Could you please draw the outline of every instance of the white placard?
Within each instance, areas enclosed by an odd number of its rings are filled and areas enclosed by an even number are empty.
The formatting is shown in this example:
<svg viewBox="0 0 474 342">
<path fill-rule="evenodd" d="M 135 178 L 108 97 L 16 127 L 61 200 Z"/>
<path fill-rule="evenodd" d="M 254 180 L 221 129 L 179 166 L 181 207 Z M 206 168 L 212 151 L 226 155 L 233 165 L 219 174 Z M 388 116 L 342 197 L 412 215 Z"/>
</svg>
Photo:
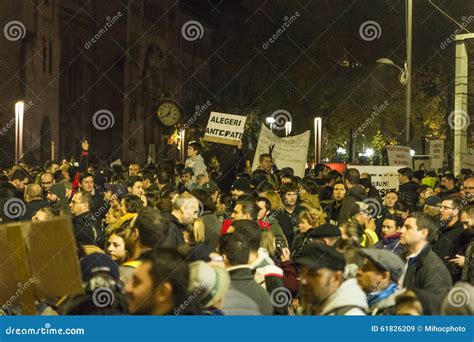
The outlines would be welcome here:
<svg viewBox="0 0 474 342">
<path fill-rule="evenodd" d="M 258 143 L 253 162 L 252 170 L 255 170 L 259 165 L 259 155 L 269 152 L 269 146 L 275 145 L 272 154 L 273 160 L 276 166 L 280 169 L 286 167 L 290 167 L 294 170 L 294 174 L 300 177 L 304 177 L 306 163 L 310 137 L 310 130 L 295 136 L 285 138 L 281 138 L 272 133 L 266 126 L 262 124 Z"/>
<path fill-rule="evenodd" d="M 443 167 L 444 155 L 444 141 L 442 140 L 431 140 L 430 143 L 430 167 L 433 169 L 438 169 Z"/>
<path fill-rule="evenodd" d="M 202 140 L 231 145 L 237 145 L 242 139 L 244 131 L 246 119 L 246 116 L 235 115 L 217 112 L 211 112 L 205 134 Z"/>
<path fill-rule="evenodd" d="M 371 177 L 372 183 L 375 188 L 379 191 L 383 199 L 386 193 L 393 190 L 397 192 L 399 187 L 398 174 L 397 170 L 401 168 L 397 166 L 377 166 L 355 165 L 348 165 L 348 168 L 353 168 L 357 169 L 361 173 L 368 173 Z"/>
<path fill-rule="evenodd" d="M 386 146 L 388 157 L 388 161 L 390 166 L 408 167 L 412 168 L 412 158 L 410 154 L 410 147 L 402 146 Z"/>
</svg>

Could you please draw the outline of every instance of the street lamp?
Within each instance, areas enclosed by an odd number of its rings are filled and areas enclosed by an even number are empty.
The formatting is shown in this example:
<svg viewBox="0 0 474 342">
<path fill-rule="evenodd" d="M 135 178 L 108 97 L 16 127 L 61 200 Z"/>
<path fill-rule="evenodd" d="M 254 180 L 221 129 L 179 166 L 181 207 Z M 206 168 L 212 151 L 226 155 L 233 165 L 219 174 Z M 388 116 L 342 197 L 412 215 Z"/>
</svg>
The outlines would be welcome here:
<svg viewBox="0 0 474 342">
<path fill-rule="evenodd" d="M 24 102 L 20 101 L 18 101 L 15 105 L 15 157 L 16 163 L 18 163 L 23 153 L 23 128 L 24 106 Z"/>
<path fill-rule="evenodd" d="M 270 130 L 271 132 L 273 129 L 273 124 L 275 123 L 275 119 L 272 117 L 267 117 L 266 119 L 266 123 L 269 124 Z"/>
<path fill-rule="evenodd" d="M 406 85 L 406 126 L 405 130 L 406 134 L 406 144 L 408 147 L 410 140 L 410 131 L 411 109 L 411 95 L 412 61 L 412 44 L 413 22 L 413 0 L 406 0 L 406 50 L 407 56 L 405 64 L 403 69 L 395 64 L 394 62 L 389 59 L 385 58 L 378 59 L 377 62 L 383 64 L 391 65 L 395 67 L 401 71 L 400 78 L 400 82 L 402 85 Z"/>
<path fill-rule="evenodd" d="M 374 154 L 374 150 L 371 148 L 367 148 L 365 152 L 365 156 L 369 157 L 369 158 L 373 156 Z"/>
<path fill-rule="evenodd" d="M 315 165 L 320 164 L 321 162 L 321 152 L 322 134 L 321 136 L 322 128 L 322 120 L 320 117 L 316 117 L 314 120 L 315 143 Z"/>
</svg>

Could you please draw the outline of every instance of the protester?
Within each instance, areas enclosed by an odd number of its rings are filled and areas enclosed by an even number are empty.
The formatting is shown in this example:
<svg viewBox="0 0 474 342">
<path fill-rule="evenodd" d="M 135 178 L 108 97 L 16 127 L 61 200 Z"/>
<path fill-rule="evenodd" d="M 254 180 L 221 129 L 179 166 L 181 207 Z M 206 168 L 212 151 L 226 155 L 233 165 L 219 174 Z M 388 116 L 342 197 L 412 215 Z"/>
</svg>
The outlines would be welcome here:
<svg viewBox="0 0 474 342">
<path fill-rule="evenodd" d="M 413 213 L 406 219 L 402 228 L 400 242 L 407 247 L 406 257 L 405 270 L 399 281 L 400 286 L 412 290 L 418 290 L 430 299 L 433 309 L 431 313 L 438 314 L 441 306 L 441 300 L 449 290 L 452 285 L 452 280 L 449 272 L 442 260 L 432 251 L 430 244 L 437 229 L 435 222 L 431 217 L 425 214 Z"/>
<path fill-rule="evenodd" d="M 342 203 L 338 220 L 339 223 L 343 223 L 350 219 L 350 211 L 351 209 L 357 201 L 363 201 L 367 197 L 363 188 L 359 185 L 360 177 L 358 169 L 347 169 L 343 175 L 344 183 L 346 187 L 347 191 L 346 195 L 343 200 Z"/>
<path fill-rule="evenodd" d="M 359 285 L 366 294 L 371 315 L 394 315 L 395 302 L 395 298 L 405 290 L 399 288 L 397 282 L 402 273 L 404 266 L 403 261 L 397 256 L 390 251 L 374 249 L 363 249 L 359 252 L 366 258 L 364 263 L 357 273 L 357 280 Z"/>
<path fill-rule="evenodd" d="M 405 247 L 400 242 L 400 238 L 401 234 L 400 231 L 403 225 L 403 220 L 400 216 L 389 214 L 385 216 L 382 227 L 382 239 L 374 245 L 374 248 L 379 249 L 387 250 L 394 253 L 400 257 L 405 251 Z"/>
<path fill-rule="evenodd" d="M 30 184 L 25 188 L 25 192 L 24 196 L 26 204 L 25 211 L 24 215 L 21 218 L 21 220 L 31 220 L 38 210 L 46 207 L 50 207 L 50 203 L 44 199 L 42 189 L 39 185 L 35 184 Z"/>
<path fill-rule="evenodd" d="M 413 170 L 407 167 L 398 170 L 399 189 L 398 194 L 399 192 L 399 199 L 406 201 L 407 205 L 410 210 L 415 210 L 418 201 L 417 188 L 416 184 L 412 181 L 413 175 Z"/>
<path fill-rule="evenodd" d="M 357 283 L 356 279 L 350 279 L 344 280 L 343 274 L 345 266 L 345 259 L 343 255 L 337 252 L 335 248 L 319 243 L 306 245 L 302 252 L 295 261 L 301 272 L 301 297 L 302 303 L 301 314 L 306 315 L 365 315 L 368 309 L 366 296 Z"/>
<path fill-rule="evenodd" d="M 326 208 L 326 212 L 328 216 L 329 222 L 337 226 L 339 218 L 343 200 L 346 194 L 346 190 L 343 181 L 335 182 L 332 196 L 332 200 Z"/>
<path fill-rule="evenodd" d="M 207 168 L 205 164 L 201 154 L 202 148 L 201 144 L 195 141 L 192 141 L 188 144 L 187 153 L 188 158 L 186 159 L 185 166 L 187 168 L 192 168 L 194 176 L 201 175 L 207 175 Z M 195 177 L 193 177 L 193 182 L 195 182 Z"/>
</svg>

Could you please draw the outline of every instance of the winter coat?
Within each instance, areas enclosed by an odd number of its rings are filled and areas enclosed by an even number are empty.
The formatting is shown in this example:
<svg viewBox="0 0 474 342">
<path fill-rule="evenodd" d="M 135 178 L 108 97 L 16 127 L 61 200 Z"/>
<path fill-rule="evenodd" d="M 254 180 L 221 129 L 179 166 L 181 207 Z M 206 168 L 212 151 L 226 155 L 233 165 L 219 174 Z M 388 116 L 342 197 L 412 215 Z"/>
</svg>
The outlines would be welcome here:
<svg viewBox="0 0 474 342">
<path fill-rule="evenodd" d="M 455 224 L 450 227 L 446 225 L 441 227 L 439 231 L 436 240 L 432 244 L 432 249 L 445 264 L 449 271 L 452 277 L 454 282 L 460 279 L 461 275 L 461 269 L 455 265 L 454 265 L 448 261 L 457 254 L 461 254 L 461 252 L 464 246 L 459 246 L 461 245 L 460 238 L 464 231 L 463 224 L 458 220 Z"/>
<path fill-rule="evenodd" d="M 91 212 L 86 212 L 73 218 L 72 222 L 73 224 L 73 230 L 76 241 L 83 245 L 95 245 L 101 248 L 105 248 L 105 234 L 100 226 L 100 222 L 95 218 Z"/>
<path fill-rule="evenodd" d="M 299 196 L 300 203 L 300 207 L 301 206 L 309 210 L 309 209 L 313 208 L 318 209 L 320 208 L 319 195 L 315 194 L 304 193 Z"/>
<path fill-rule="evenodd" d="M 406 201 L 411 211 L 414 211 L 418 202 L 417 186 L 416 185 L 413 181 L 410 181 L 406 183 L 399 186 L 399 192 L 398 190 L 399 198 L 405 201 Z"/>
<path fill-rule="evenodd" d="M 185 163 L 185 167 L 188 167 L 193 169 L 194 170 L 193 181 L 197 175 L 203 174 L 207 175 L 207 168 L 204 162 L 204 161 L 203 157 L 199 154 L 194 159 L 188 158 L 186 159 Z"/>
<path fill-rule="evenodd" d="M 362 186 L 357 184 L 347 191 L 346 197 L 343 200 L 338 221 L 339 223 L 343 223 L 347 221 L 350 217 L 350 211 L 354 204 L 358 201 L 364 201 L 367 197 L 365 191 Z"/>
<path fill-rule="evenodd" d="M 379 241 L 375 244 L 374 248 L 379 249 L 383 249 L 388 250 L 400 256 L 404 253 L 406 249 L 405 249 L 404 245 L 400 244 L 400 233 L 397 233 L 392 235 L 388 235 L 384 237 Z"/>
<path fill-rule="evenodd" d="M 25 221 L 30 221 L 36 213 L 38 211 L 43 208 L 50 207 L 50 203 L 49 202 L 42 199 L 36 199 L 26 204 L 25 213 L 21 218 L 20 220 Z"/>
<path fill-rule="evenodd" d="M 228 270 L 231 280 L 231 286 L 238 291 L 242 293 L 254 301 L 258 305 L 260 312 L 264 315 L 273 315 L 273 306 L 270 300 L 270 297 L 266 290 L 259 285 L 255 280 L 251 270 L 250 266 L 246 265 L 238 265 L 240 266 L 229 267 Z"/>
<path fill-rule="evenodd" d="M 326 301 L 320 315 L 365 315 L 368 310 L 367 297 L 366 295 L 359 286 L 355 277 L 344 281 L 335 292 L 330 295 Z"/>
<path fill-rule="evenodd" d="M 231 286 L 227 292 L 225 296 L 224 303 L 224 310 L 223 308 L 224 315 L 235 316 L 247 316 L 262 315 L 262 314 L 256 302 L 246 295 Z"/>
<path fill-rule="evenodd" d="M 160 242 L 160 247 L 177 248 L 185 243 L 183 235 L 183 232 L 186 231 L 187 227 L 186 225 L 180 223 L 176 217 L 170 213 L 163 213 L 164 218 L 168 220 L 168 224 L 165 228 L 164 234 L 165 234 L 164 238 Z"/>
<path fill-rule="evenodd" d="M 452 286 L 452 280 L 449 271 L 441 259 L 432 251 L 431 247 L 428 243 L 420 252 L 418 255 L 408 260 L 408 266 L 403 281 L 403 287 L 408 289 L 421 291 L 431 299 L 435 305 L 436 309 L 439 311 L 442 301 Z M 406 255 L 403 255 L 404 259 L 406 259 Z"/>
</svg>

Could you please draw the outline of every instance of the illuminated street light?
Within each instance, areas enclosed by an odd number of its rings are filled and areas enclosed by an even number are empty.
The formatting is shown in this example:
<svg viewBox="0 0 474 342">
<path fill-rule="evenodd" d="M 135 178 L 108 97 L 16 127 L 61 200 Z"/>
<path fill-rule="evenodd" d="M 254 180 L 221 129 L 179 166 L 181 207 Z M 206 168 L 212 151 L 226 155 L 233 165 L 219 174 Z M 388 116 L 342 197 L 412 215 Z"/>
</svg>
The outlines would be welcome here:
<svg viewBox="0 0 474 342">
<path fill-rule="evenodd" d="M 24 102 L 20 101 L 15 104 L 15 157 L 16 163 L 18 163 L 23 153 L 23 128 L 24 106 Z"/>
<path fill-rule="evenodd" d="M 275 123 L 275 119 L 272 117 L 267 117 L 266 119 L 266 123 L 269 124 L 270 129 L 272 132 L 273 128 L 273 124 Z"/>
</svg>

